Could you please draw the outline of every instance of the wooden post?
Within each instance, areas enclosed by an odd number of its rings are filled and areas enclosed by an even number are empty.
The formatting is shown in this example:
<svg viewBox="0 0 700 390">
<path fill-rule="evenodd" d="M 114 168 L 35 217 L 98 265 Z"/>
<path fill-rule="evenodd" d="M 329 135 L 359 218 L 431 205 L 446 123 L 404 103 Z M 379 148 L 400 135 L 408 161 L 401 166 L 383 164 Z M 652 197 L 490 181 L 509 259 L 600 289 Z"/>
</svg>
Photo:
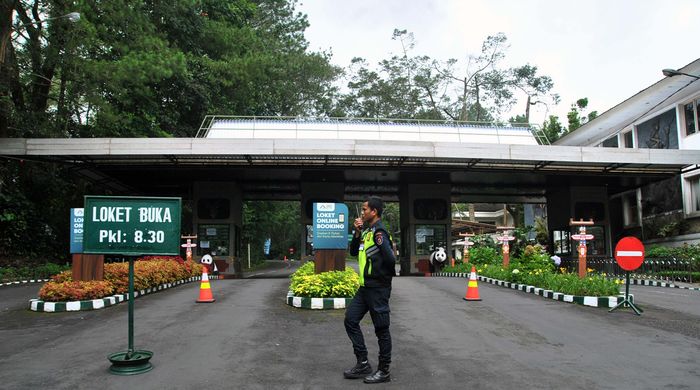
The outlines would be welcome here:
<svg viewBox="0 0 700 390">
<path fill-rule="evenodd" d="M 192 248 L 197 246 L 196 244 L 192 243 L 192 239 L 197 239 L 197 235 L 192 235 L 194 236 L 181 236 L 181 239 L 186 239 L 187 241 L 186 243 L 181 245 L 181 247 L 185 247 L 186 249 L 186 260 L 188 261 L 192 261 Z"/>
<path fill-rule="evenodd" d="M 594 224 L 594 220 L 583 221 L 581 218 L 578 222 L 570 218 L 570 226 L 579 226 L 579 234 L 573 235 L 572 239 L 579 241 L 578 248 L 577 248 L 579 264 L 578 265 L 578 276 L 583 279 L 587 273 L 586 261 L 587 249 L 586 244 L 586 240 L 590 240 L 594 238 L 594 236 L 586 233 L 586 226 L 590 226 Z"/>
<path fill-rule="evenodd" d="M 464 237 L 463 259 L 463 263 L 468 263 L 469 261 L 469 246 L 472 246 L 474 243 L 469 240 L 470 238 L 474 236 L 474 234 L 472 233 L 459 233 L 459 236 Z"/>
<path fill-rule="evenodd" d="M 320 249 L 315 251 L 314 255 L 315 271 L 316 274 L 329 271 L 345 271 L 345 258 L 346 250 L 342 249 Z"/>
<path fill-rule="evenodd" d="M 509 264 L 509 242 L 516 238 L 507 233 L 515 228 L 511 226 L 512 227 L 498 227 L 497 230 L 504 231 L 502 235 L 497 237 L 498 240 L 502 242 L 503 267 L 506 268 Z M 504 209 L 505 211 L 505 204 Z"/>
<path fill-rule="evenodd" d="M 74 281 L 91 281 L 96 280 L 100 281 L 103 280 L 104 270 L 104 255 L 84 254 L 72 254 L 72 277 Z"/>
</svg>

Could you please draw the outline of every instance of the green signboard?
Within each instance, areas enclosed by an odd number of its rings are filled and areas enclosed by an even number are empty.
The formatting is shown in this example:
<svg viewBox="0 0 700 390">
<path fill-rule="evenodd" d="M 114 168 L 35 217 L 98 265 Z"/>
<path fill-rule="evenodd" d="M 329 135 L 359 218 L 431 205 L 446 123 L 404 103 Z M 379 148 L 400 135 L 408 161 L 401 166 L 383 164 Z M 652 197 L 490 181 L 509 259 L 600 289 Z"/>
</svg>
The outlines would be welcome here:
<svg viewBox="0 0 700 390">
<path fill-rule="evenodd" d="M 142 255 L 146 254 L 159 255 L 179 255 L 181 216 L 181 198 L 127 197 L 85 196 L 84 211 L 84 224 L 83 253 L 98 254 Z"/>
</svg>

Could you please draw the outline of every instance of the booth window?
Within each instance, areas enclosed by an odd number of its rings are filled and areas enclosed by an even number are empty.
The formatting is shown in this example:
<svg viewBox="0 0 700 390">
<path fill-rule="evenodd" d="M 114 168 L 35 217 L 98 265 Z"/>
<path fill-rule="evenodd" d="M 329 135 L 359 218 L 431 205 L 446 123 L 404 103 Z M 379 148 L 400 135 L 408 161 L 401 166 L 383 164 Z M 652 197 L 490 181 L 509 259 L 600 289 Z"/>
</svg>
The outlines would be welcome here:
<svg viewBox="0 0 700 390">
<path fill-rule="evenodd" d="M 200 219 L 228 219 L 230 215 L 230 203 L 229 199 L 221 198 L 203 198 L 198 201 L 197 214 Z"/>
<path fill-rule="evenodd" d="M 230 225 L 226 224 L 200 224 L 198 227 L 198 241 L 197 254 L 199 255 L 210 254 L 214 256 L 230 256 Z"/>
<path fill-rule="evenodd" d="M 567 255 L 571 254 L 570 239 L 570 234 L 568 230 L 554 230 L 552 235 L 553 241 L 553 250 L 554 254 L 561 255 Z"/>
<path fill-rule="evenodd" d="M 434 251 L 438 247 L 442 247 L 446 249 L 446 225 L 416 225 L 415 236 L 415 255 L 428 255 Z"/>
</svg>

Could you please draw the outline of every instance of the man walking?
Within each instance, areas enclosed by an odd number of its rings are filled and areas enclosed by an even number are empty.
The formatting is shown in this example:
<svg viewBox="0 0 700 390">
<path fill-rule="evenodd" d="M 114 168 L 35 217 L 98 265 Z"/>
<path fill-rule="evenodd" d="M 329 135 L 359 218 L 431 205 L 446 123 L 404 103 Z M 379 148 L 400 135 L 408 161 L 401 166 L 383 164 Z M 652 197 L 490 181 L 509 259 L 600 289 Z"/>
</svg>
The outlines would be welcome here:
<svg viewBox="0 0 700 390">
<path fill-rule="evenodd" d="M 395 258 L 390 237 L 381 220 L 383 209 L 383 201 L 377 197 L 370 197 L 362 206 L 361 218 L 357 218 L 354 223 L 354 235 L 351 243 L 350 254 L 358 256 L 360 287 L 346 310 L 344 324 L 348 335 L 352 343 L 354 353 L 357 359 L 357 364 L 344 372 L 344 377 L 350 379 L 364 378 L 364 383 L 378 383 L 390 381 L 391 345 L 389 300 L 391 293 L 391 283 L 395 270 Z M 379 347 L 378 369 L 374 374 L 368 360 L 368 354 L 360 326 L 360 322 L 369 310 L 374 325 Z M 368 229 L 362 230 L 364 222 L 368 225 Z"/>
</svg>

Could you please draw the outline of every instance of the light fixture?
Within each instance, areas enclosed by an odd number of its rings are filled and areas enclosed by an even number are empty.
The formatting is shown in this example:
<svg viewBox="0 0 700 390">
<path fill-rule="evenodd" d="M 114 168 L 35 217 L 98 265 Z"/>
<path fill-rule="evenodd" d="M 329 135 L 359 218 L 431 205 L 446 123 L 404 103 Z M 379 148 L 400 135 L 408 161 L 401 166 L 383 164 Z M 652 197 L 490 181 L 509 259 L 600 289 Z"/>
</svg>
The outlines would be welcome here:
<svg viewBox="0 0 700 390">
<path fill-rule="evenodd" d="M 672 77 L 680 75 L 683 75 L 697 79 L 700 79 L 700 76 L 686 73 L 678 71 L 679 70 L 669 69 L 663 69 L 662 71 L 663 75 L 668 77 Z"/>
</svg>

